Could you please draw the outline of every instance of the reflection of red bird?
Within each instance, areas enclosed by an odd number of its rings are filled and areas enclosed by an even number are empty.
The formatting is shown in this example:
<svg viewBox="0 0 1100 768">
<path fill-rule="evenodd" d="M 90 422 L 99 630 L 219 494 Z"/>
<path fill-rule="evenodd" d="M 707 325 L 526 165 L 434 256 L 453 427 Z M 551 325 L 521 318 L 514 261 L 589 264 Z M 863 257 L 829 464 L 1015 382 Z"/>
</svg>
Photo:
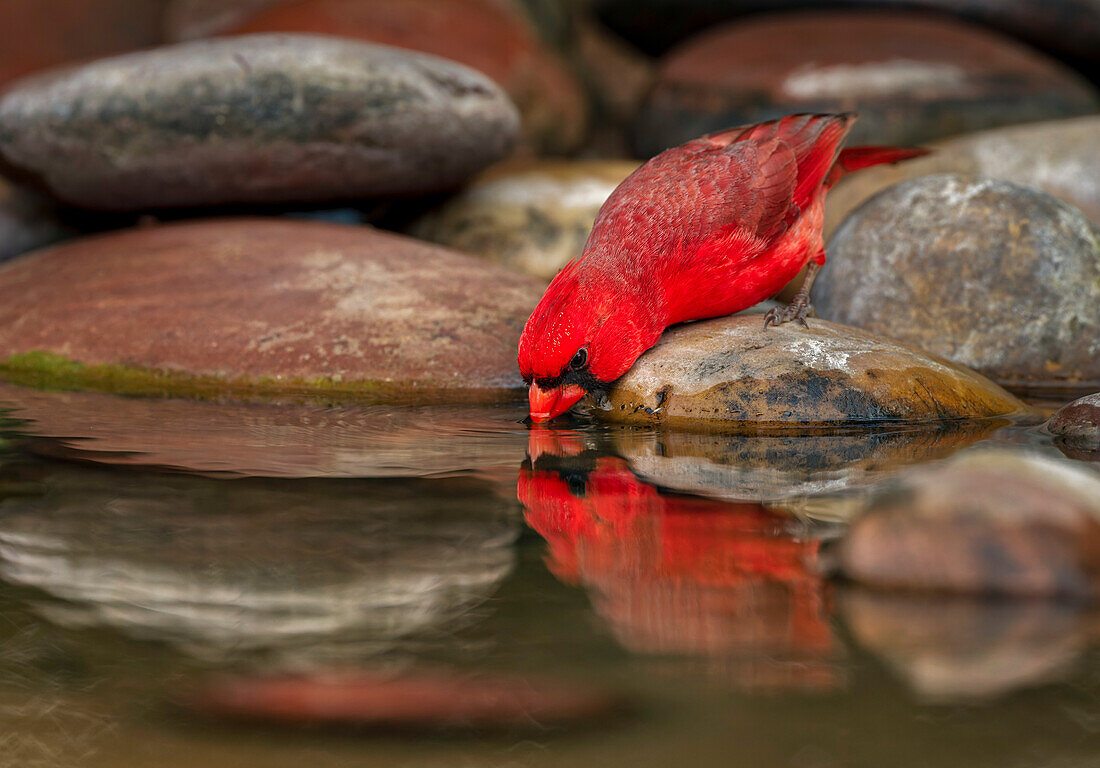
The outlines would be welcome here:
<svg viewBox="0 0 1100 768">
<path fill-rule="evenodd" d="M 639 355 L 654 344 L 666 327 L 680 322 L 733 314 L 775 294 L 811 262 L 805 286 L 788 309 L 767 316 L 776 323 L 805 318 L 813 275 L 825 258 L 822 236 L 824 193 L 848 171 L 925 154 L 924 150 L 864 147 L 837 152 L 854 119 L 854 115 L 792 115 L 783 119 L 708 135 L 657 155 L 624 181 L 603 205 L 581 257 L 558 273 L 526 324 L 519 346 L 519 369 L 529 385 L 530 415 L 536 421 L 546 421 L 566 411 L 591 389 L 604 387 L 627 372 Z"/>
<path fill-rule="evenodd" d="M 806 569 L 817 552 L 818 542 L 797 540 L 788 531 L 791 521 L 754 504 L 737 504 L 687 496 L 665 495 L 637 478 L 617 456 L 597 459 L 595 469 L 572 482 L 555 472 L 523 469 L 517 493 L 526 510 L 526 521 L 549 542 L 548 566 L 560 579 L 587 587 L 597 609 L 611 624 L 625 646 L 635 651 L 719 654 L 748 650 L 806 658 L 826 656 L 832 646 L 821 580 Z"/>
</svg>

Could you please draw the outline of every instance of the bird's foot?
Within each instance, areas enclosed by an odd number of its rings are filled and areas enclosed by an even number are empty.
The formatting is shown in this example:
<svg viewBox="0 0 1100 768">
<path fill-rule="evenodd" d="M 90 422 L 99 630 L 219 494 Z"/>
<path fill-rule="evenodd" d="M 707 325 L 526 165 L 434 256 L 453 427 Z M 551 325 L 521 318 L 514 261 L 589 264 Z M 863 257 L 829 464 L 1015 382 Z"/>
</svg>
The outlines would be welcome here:
<svg viewBox="0 0 1100 768">
<path fill-rule="evenodd" d="M 772 308 L 764 315 L 764 327 L 766 328 L 770 325 L 778 326 L 793 321 L 797 322 L 804 327 L 809 327 L 805 318 L 817 315 L 807 296 L 798 294 L 791 303 L 785 306 Z"/>
</svg>

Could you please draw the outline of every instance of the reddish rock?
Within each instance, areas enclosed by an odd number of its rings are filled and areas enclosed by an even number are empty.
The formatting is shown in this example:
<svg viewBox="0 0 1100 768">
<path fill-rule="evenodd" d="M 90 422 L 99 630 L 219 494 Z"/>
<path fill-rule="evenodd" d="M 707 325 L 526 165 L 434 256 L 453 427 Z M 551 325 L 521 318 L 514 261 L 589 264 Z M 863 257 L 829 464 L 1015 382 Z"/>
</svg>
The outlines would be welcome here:
<svg viewBox="0 0 1100 768">
<path fill-rule="evenodd" d="M 195 395 L 313 395 L 328 399 L 437 396 L 472 397 L 496 396 L 521 385 L 514 354 L 520 330 L 540 294 L 539 283 L 474 259 L 404 237 L 362 228 L 279 219 L 234 219 L 195 222 L 120 232 L 79 240 L 39 252 L 0 267 L 0 374 L 10 380 L 131 393 L 170 392 Z M 84 365 L 75 367 L 33 352 L 46 352 Z"/>
<path fill-rule="evenodd" d="M 696 37 L 667 56 L 658 71 L 657 84 L 639 121 L 638 150 L 647 156 L 710 131 L 769 119 L 792 112 L 859 111 L 860 117 L 848 144 L 915 144 L 1000 125 L 1089 114 L 1100 106 L 1100 96 L 1081 77 L 1029 48 L 991 32 L 962 23 L 915 14 L 835 11 L 760 17 L 720 27 Z"/>
<path fill-rule="evenodd" d="M 263 32 L 305 32 L 335 35 L 425 52 L 465 64 L 489 76 L 507 91 L 521 110 L 525 141 L 533 150 L 566 151 L 575 148 L 583 136 L 585 124 L 585 100 L 579 86 L 562 62 L 541 42 L 522 13 L 497 0 L 292 0 L 265 7 L 228 32 L 235 34 Z"/>
<path fill-rule="evenodd" d="M 1046 426 L 1050 432 L 1076 442 L 1100 445 L 1100 393 L 1095 393 L 1081 398 L 1061 408 L 1051 417 Z"/>
</svg>

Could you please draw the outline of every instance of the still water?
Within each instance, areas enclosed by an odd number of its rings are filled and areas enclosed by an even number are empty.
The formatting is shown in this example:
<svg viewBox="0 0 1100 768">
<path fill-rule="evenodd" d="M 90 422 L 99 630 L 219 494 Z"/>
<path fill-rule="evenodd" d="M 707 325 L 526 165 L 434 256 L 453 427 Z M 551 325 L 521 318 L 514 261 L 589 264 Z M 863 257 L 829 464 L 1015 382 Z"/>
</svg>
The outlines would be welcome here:
<svg viewBox="0 0 1100 768">
<path fill-rule="evenodd" d="M 378 408 L 140 400 L 3 388 L 5 409 L 0 467 L 0 768 L 186 766 L 731 766 L 811 768 L 838 766 L 1100 766 L 1100 615 L 1059 603 L 924 598 L 870 592 L 824 579 L 830 546 L 860 498 L 911 464 L 936 461 L 979 444 L 1012 444 L 1062 456 L 1032 425 L 997 422 L 957 428 L 802 436 L 732 437 L 601 426 L 580 416 L 551 429 L 528 430 L 520 402 L 491 407 Z M 606 703 L 548 723 L 533 714 L 499 727 L 424 727 L 408 715 L 401 727 L 303 727 L 215 715 L 201 693 L 220 680 L 406 678 L 426 674 L 461 709 L 461 686 L 502 679 L 523 686 L 530 701 L 573 691 Z"/>
</svg>

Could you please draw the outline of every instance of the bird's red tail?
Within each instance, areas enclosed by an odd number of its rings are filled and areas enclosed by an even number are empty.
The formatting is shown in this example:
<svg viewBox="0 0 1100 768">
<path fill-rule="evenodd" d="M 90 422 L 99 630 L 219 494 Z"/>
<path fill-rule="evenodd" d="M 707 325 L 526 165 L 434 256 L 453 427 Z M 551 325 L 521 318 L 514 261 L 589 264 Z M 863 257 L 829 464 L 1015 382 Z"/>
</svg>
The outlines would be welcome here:
<svg viewBox="0 0 1100 768">
<path fill-rule="evenodd" d="M 900 162 L 930 154 L 931 150 L 920 148 L 904 148 L 877 146 L 863 146 L 844 149 L 840 151 L 837 159 L 826 178 L 824 184 L 826 188 L 831 187 L 849 173 L 880 164 Z"/>
</svg>

